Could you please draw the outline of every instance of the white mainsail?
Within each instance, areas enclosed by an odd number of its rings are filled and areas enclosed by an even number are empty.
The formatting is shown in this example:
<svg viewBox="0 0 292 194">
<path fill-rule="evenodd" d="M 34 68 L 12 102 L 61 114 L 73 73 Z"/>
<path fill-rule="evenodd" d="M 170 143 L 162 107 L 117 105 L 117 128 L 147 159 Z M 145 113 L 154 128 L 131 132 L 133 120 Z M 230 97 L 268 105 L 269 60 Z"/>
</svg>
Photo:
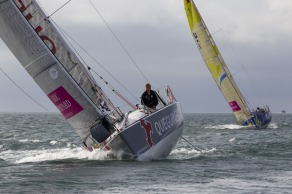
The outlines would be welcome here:
<svg viewBox="0 0 292 194">
<path fill-rule="evenodd" d="M 119 115 L 112 103 L 108 99 L 87 70 L 66 43 L 51 21 L 42 10 L 35 0 L 0 0 L 0 37 L 13 53 L 21 64 L 44 92 L 51 100 L 80 136 L 83 141 L 89 140 L 88 137 L 90 134 L 89 129 L 95 121 L 103 117 L 103 104 L 118 117 Z M 90 145 L 92 142 L 84 142 Z"/>
</svg>

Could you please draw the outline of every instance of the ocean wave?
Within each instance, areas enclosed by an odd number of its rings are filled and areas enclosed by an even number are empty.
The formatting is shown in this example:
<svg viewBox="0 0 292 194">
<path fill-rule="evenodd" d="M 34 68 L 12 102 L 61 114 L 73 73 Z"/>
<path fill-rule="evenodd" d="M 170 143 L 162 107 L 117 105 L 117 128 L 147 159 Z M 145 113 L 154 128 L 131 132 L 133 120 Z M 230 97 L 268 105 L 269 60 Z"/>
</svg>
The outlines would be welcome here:
<svg viewBox="0 0 292 194">
<path fill-rule="evenodd" d="M 223 125 L 214 125 L 216 126 L 210 125 L 209 125 L 204 128 L 215 129 L 237 129 L 248 128 L 248 126 L 245 126 L 233 124 L 227 124 Z"/>
</svg>

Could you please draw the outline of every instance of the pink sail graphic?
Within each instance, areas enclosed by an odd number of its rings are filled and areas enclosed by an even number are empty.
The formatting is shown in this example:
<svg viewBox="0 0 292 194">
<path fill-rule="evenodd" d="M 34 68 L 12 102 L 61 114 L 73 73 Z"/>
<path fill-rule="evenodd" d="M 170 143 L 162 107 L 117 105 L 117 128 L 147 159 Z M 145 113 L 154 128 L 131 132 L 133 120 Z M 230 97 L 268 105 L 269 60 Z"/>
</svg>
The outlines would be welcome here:
<svg viewBox="0 0 292 194">
<path fill-rule="evenodd" d="M 233 102 L 229 102 L 229 104 L 231 108 L 233 111 L 234 112 L 240 111 L 241 109 L 237 102 L 235 101 L 231 101 Z"/>
<path fill-rule="evenodd" d="M 49 94 L 47 95 L 63 115 L 67 120 L 81 111 L 83 110 L 83 109 L 77 101 L 61 86 Z"/>
</svg>

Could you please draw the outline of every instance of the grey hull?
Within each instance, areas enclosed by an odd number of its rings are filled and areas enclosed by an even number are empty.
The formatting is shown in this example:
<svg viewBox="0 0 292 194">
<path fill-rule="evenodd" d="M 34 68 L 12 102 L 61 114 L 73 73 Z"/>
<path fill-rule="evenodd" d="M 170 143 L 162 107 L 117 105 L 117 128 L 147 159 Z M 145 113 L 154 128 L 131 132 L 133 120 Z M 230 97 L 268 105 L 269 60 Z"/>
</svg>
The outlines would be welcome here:
<svg viewBox="0 0 292 194">
<path fill-rule="evenodd" d="M 143 160 L 164 158 L 168 156 L 172 149 L 174 148 L 181 136 L 183 131 L 183 115 L 180 103 L 179 102 L 175 102 L 149 115 L 147 115 L 134 123 L 123 130 L 107 144 L 113 152 L 117 152 L 122 151 L 126 154 L 128 154 L 135 158 Z"/>
</svg>

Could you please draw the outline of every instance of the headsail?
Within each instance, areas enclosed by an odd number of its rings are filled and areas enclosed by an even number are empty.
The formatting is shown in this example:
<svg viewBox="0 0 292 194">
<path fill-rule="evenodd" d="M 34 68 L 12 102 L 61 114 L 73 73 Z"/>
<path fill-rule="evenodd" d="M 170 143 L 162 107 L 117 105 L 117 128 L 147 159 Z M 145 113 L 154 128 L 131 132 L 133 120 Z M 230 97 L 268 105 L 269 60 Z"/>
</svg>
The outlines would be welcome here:
<svg viewBox="0 0 292 194">
<path fill-rule="evenodd" d="M 185 9 L 189 24 L 191 32 L 192 33 L 197 46 L 203 58 L 205 63 L 212 75 L 218 87 L 222 93 L 233 111 L 237 121 L 241 123 L 243 120 L 247 120 L 251 117 L 251 113 L 244 98 L 234 80 L 223 59 L 215 43 L 204 22 L 196 6 L 192 0 L 184 0 Z"/>
<path fill-rule="evenodd" d="M 35 0 L 0 0 L 0 37 L 13 53 L 21 64 L 44 92 L 56 106 L 63 115 L 77 132 L 84 142 L 90 134 L 89 129 L 93 123 L 103 116 L 105 110 L 103 110 L 104 105 L 111 111 L 115 113 L 115 108 L 92 77 L 88 71 L 83 65 L 62 37 L 51 21 L 42 10 Z M 118 116 L 117 112 L 115 116 Z"/>
</svg>

